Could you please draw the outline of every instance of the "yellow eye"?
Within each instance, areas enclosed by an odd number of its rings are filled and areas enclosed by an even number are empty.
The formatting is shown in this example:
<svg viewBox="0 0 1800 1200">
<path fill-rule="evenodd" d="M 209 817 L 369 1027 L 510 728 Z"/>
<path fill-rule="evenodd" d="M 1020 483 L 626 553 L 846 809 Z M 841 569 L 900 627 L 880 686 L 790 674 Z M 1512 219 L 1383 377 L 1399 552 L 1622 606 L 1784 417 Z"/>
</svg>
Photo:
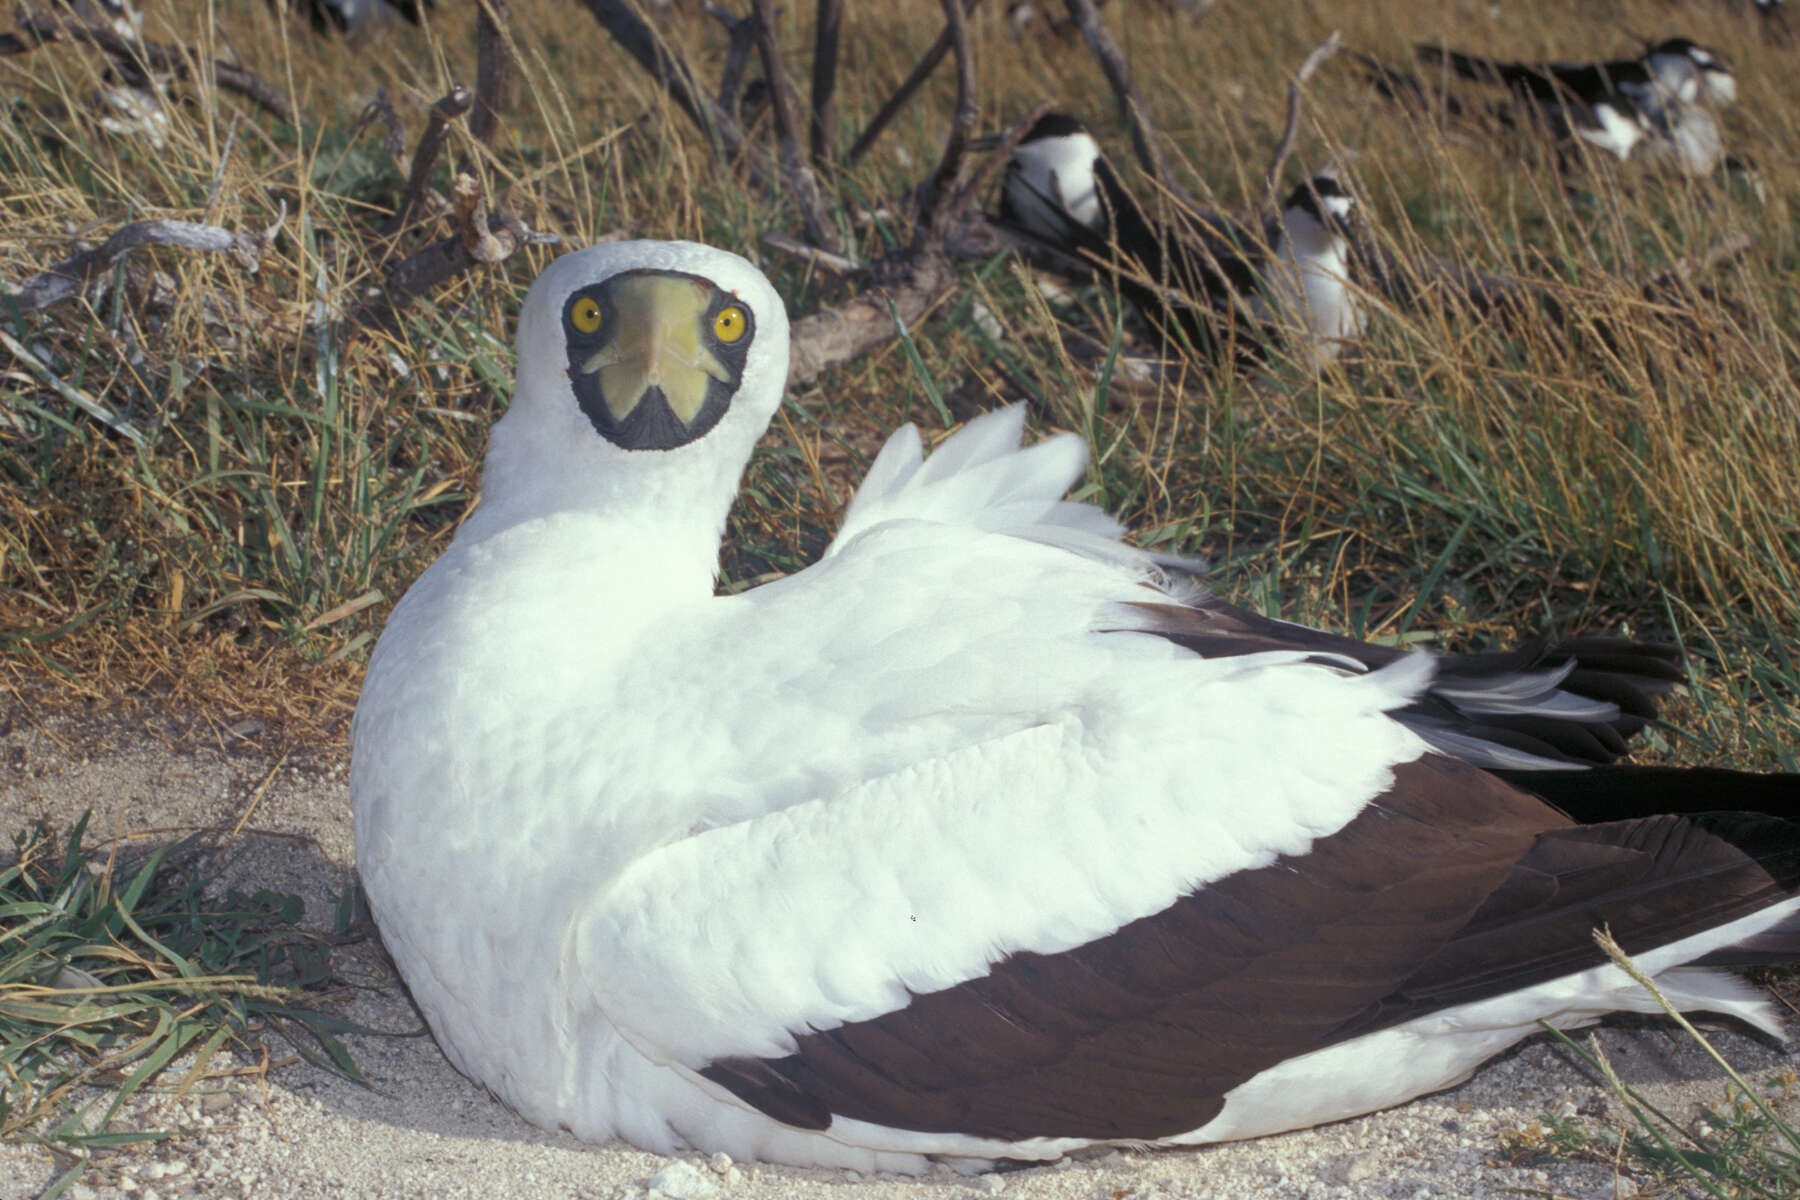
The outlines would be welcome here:
<svg viewBox="0 0 1800 1200">
<path fill-rule="evenodd" d="M 592 334 L 598 330 L 602 322 L 601 308 L 593 298 L 583 297 L 576 301 L 570 312 L 570 321 L 577 330 L 585 334 Z"/>
<path fill-rule="evenodd" d="M 714 320 L 713 331 L 718 340 L 725 343 L 734 343 L 742 338 L 748 327 L 747 315 L 741 307 L 732 304 L 720 310 Z"/>
</svg>

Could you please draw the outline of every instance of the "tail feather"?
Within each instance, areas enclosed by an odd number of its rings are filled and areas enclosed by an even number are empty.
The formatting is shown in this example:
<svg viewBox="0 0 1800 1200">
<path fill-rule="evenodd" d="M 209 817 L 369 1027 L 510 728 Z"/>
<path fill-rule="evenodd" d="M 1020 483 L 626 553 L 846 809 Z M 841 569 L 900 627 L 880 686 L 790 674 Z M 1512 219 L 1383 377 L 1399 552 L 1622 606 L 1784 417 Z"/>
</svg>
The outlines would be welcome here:
<svg viewBox="0 0 1800 1200">
<path fill-rule="evenodd" d="M 1730 811 L 1754 813 L 1788 820 L 1800 820 L 1800 774 L 1762 774 L 1723 769 L 1620 765 L 1599 767 L 1578 773 L 1552 770 L 1494 770 L 1511 784 L 1540 797 L 1580 823 L 1588 824 L 1637 818 L 1652 814 L 1695 814 Z"/>
</svg>

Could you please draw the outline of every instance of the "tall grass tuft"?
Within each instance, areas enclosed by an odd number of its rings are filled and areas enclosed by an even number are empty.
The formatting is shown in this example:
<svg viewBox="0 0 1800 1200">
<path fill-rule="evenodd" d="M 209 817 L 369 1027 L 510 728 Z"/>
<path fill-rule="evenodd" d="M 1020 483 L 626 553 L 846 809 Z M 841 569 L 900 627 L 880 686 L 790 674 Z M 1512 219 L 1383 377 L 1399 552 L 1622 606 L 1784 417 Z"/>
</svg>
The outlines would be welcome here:
<svg viewBox="0 0 1800 1200">
<path fill-rule="evenodd" d="M 304 908 L 300 897 L 268 890 L 219 892 L 216 866 L 205 863 L 201 835 L 153 847 L 88 846 L 86 816 L 60 839 L 39 823 L 14 836 L 15 862 L 0 871 L 0 1139 L 39 1142 L 67 1169 L 59 1184 L 67 1186 L 98 1149 L 172 1136 L 174 1130 L 114 1129 L 114 1122 L 130 1099 L 151 1086 L 168 1087 L 179 1097 L 220 1073 L 216 1055 L 229 1044 L 251 1049 L 268 1034 L 307 1060 L 366 1084 L 338 1035 L 360 1029 L 316 1007 L 320 997 L 340 989 L 325 940 L 297 929 Z"/>
</svg>

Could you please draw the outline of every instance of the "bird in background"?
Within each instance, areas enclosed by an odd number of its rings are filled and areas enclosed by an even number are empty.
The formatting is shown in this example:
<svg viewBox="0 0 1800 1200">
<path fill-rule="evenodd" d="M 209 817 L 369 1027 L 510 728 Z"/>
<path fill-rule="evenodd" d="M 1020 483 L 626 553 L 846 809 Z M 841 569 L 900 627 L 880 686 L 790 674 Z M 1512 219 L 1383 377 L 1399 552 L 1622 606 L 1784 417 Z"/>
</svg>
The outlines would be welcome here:
<svg viewBox="0 0 1800 1200">
<path fill-rule="evenodd" d="M 1226 216 L 1198 212 L 1168 196 L 1165 220 L 1155 220 L 1125 187 L 1085 126 L 1073 116 L 1053 113 L 1039 119 L 1012 151 L 1002 185 L 999 219 L 1069 256 L 1095 264 L 1170 342 L 1185 342 L 1215 362 L 1228 356 L 1244 365 L 1256 360 L 1265 337 L 1281 337 L 1302 360 L 1317 366 L 1334 358 L 1366 325 L 1365 306 L 1349 279 L 1347 227 L 1355 202 L 1331 172 L 1320 173 L 1296 189 L 1259 235 Z"/>
<path fill-rule="evenodd" d="M 1682 36 L 1651 43 L 1636 57 L 1593 62 L 1528 62 L 1501 60 L 1425 43 L 1415 48 L 1421 62 L 1462 80 L 1503 87 L 1511 94 L 1511 103 L 1471 104 L 1366 55 L 1354 55 L 1380 95 L 1409 106 L 1439 110 L 1453 120 L 1485 116 L 1505 128 L 1516 128 L 1523 119 L 1542 126 L 1556 143 L 1583 142 L 1624 161 L 1635 155 L 1671 165 L 1687 175 L 1703 176 L 1727 164 L 1715 110 L 1736 103 L 1737 80 L 1728 62 L 1716 52 Z"/>
<path fill-rule="evenodd" d="M 1775 1036 L 1781 1023 L 1764 997 L 1714 965 L 1800 954 L 1800 779 L 1537 761 L 1456 712 L 1484 711 L 1546 732 L 1621 719 L 1620 707 L 1566 690 L 1582 667 L 1456 675 L 1448 659 L 1371 647 L 1231 610 L 1180 573 L 1186 563 L 1127 545 L 1112 517 L 1063 496 L 1085 470 L 1086 446 L 1066 432 L 1022 447 L 1023 405 L 980 416 L 925 455 L 918 430 L 902 426 L 874 460 L 820 561 L 790 577 L 725 596 L 714 590 L 721 535 L 746 462 L 783 399 L 788 319 L 770 282 L 738 255 L 690 243 L 627 242 L 585 249 L 552 262 L 523 302 L 514 399 L 492 433 L 478 506 L 396 607 L 373 654 L 353 724 L 352 790 L 359 872 L 384 941 L 452 1062 L 535 1122 L 584 1137 L 798 1164 L 921 1172 L 931 1161 L 1048 1160 L 1092 1144 L 1185 1145 L 1258 1136 L 1353 1116 L 1451 1085 L 1521 1038 L 1658 1005 L 1598 951 L 1590 931 L 1604 923 L 1678 1008 L 1732 1014 Z M 1598 665 L 1671 662 L 1625 642 Z"/>
</svg>

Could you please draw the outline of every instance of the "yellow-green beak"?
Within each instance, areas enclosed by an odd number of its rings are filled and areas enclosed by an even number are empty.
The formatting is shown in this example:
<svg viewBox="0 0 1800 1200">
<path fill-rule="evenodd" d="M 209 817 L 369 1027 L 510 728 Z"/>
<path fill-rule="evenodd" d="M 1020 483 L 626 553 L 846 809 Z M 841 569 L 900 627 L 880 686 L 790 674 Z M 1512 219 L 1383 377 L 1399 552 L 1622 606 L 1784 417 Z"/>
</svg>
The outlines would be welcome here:
<svg viewBox="0 0 1800 1200">
<path fill-rule="evenodd" d="M 702 328 L 711 300 L 711 292 L 703 282 L 688 277 L 646 274 L 621 278 L 612 292 L 615 317 L 606 342 L 575 366 L 579 374 L 597 374 L 602 399 L 616 423 L 623 424 L 651 389 L 658 389 L 673 415 L 685 425 L 691 425 L 707 400 L 709 379 L 731 384 L 732 374 L 702 342 Z"/>
</svg>

